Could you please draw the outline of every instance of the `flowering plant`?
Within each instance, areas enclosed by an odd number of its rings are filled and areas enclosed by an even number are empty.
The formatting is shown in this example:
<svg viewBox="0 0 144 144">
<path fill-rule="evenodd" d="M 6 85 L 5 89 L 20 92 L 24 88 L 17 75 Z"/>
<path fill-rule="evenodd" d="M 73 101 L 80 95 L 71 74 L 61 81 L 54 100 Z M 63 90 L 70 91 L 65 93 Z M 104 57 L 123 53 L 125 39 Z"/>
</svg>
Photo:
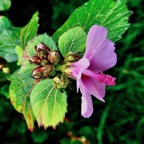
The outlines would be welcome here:
<svg viewBox="0 0 144 144">
<path fill-rule="evenodd" d="M 83 57 L 78 61 L 71 64 L 69 70 L 66 69 L 66 71 L 69 71 L 69 75 L 70 75 L 76 79 L 77 83 L 77 92 L 80 87 L 80 90 L 82 94 L 82 108 L 81 112 L 83 117 L 90 117 L 93 111 L 92 100 L 91 95 L 93 95 L 99 100 L 104 102 L 103 96 L 104 98 L 105 94 L 105 87 L 106 85 L 110 86 L 115 85 L 115 80 L 112 76 L 103 74 L 103 70 L 104 71 L 112 67 L 116 64 L 117 58 L 116 53 L 113 51 L 115 50 L 114 43 L 109 40 L 106 38 L 107 34 L 107 30 L 103 27 L 97 25 L 93 25 L 90 29 L 88 33 L 86 45 L 86 51 Z"/>
<path fill-rule="evenodd" d="M 117 60 L 117 56 L 115 52 L 115 42 L 120 39 L 123 34 L 129 26 L 128 19 L 131 13 L 128 10 L 125 0 L 103 0 L 103 2 L 96 0 L 90 0 L 75 10 L 66 21 L 51 37 L 45 33 L 40 35 L 37 32 L 39 25 L 39 21 L 38 12 L 35 12 L 30 21 L 24 28 L 14 28 L 6 17 L 0 18 L 0 27 L 4 23 L 8 24 L 4 28 L 8 28 L 9 32 L 2 31 L 3 37 L 8 39 L 11 35 L 14 39 L 8 43 L 1 44 L 8 48 L 10 53 L 6 53 L 4 48 L 0 49 L 0 56 L 4 58 L 8 62 L 13 62 L 17 61 L 17 64 L 20 68 L 15 71 L 11 77 L 10 92 L 10 99 L 12 104 L 17 111 L 23 114 L 28 127 L 31 131 L 34 129 L 34 122 L 36 121 L 39 126 L 43 126 L 45 129 L 51 126 L 55 128 L 58 124 L 64 120 L 67 110 L 68 104 L 67 99 L 69 90 L 72 86 L 72 81 L 76 79 L 77 91 L 78 93 L 79 88 L 82 95 L 82 104 L 81 113 L 83 117 L 87 118 L 91 116 L 93 112 L 93 107 L 91 94 L 101 101 L 104 101 L 105 91 L 105 87 L 115 85 L 115 78 L 107 74 L 104 74 L 103 71 L 107 70 L 115 65 Z M 76 88 L 72 88 L 72 91 L 76 91 Z"/>
</svg>

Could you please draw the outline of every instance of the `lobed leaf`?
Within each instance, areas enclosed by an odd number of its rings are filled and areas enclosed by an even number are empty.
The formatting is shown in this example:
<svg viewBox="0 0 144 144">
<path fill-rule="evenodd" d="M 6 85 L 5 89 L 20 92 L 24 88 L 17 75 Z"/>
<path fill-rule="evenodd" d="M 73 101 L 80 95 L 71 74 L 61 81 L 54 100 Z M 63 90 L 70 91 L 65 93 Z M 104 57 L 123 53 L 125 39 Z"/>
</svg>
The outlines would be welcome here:
<svg viewBox="0 0 144 144">
<path fill-rule="evenodd" d="M 39 27 L 38 20 L 39 20 L 38 16 L 38 12 L 35 12 L 30 21 L 26 26 L 22 28 L 21 33 L 21 41 L 23 48 L 26 46 L 27 42 L 31 40 L 33 37 L 37 35 L 38 25 Z"/>
<path fill-rule="evenodd" d="M 59 49 L 61 53 L 63 56 L 63 57 L 70 52 L 81 52 L 85 50 L 86 44 L 86 35 L 82 28 L 80 27 L 77 27 L 70 29 L 61 35 L 58 42 L 59 46 Z"/>
<path fill-rule="evenodd" d="M 12 81 L 10 87 L 10 98 L 13 105 L 17 111 L 23 113 L 25 119 L 30 130 L 33 130 L 34 126 L 34 122 L 35 118 L 31 107 L 30 98 L 31 91 L 32 91 L 37 82 L 36 80 L 32 78 L 32 71 L 38 66 L 30 63 L 29 60 L 34 54 L 35 56 L 35 51 L 34 47 L 40 43 L 41 42 L 42 42 L 49 46 L 52 50 L 57 49 L 57 48 L 53 40 L 48 35 L 44 34 L 42 35 L 37 36 L 29 42 L 24 52 L 22 60 L 22 65 L 19 71 L 13 74 L 11 81 Z"/>
<path fill-rule="evenodd" d="M 11 102 L 14 107 L 18 112 L 23 113 L 25 119 L 29 129 L 32 130 L 33 130 L 34 126 L 34 121 L 35 119 L 31 108 L 30 101 L 30 94 L 32 90 L 36 83 L 34 79 L 31 77 L 30 79 L 30 74 L 23 71 L 26 74 L 21 76 L 19 73 L 20 72 L 15 72 L 12 76 L 10 88 L 10 98 Z M 29 67 L 27 68 L 33 70 L 31 69 L 33 68 Z"/>
<path fill-rule="evenodd" d="M 64 91 L 62 92 L 54 86 L 53 81 L 54 80 L 49 79 L 45 79 L 37 84 L 32 91 L 30 98 L 33 111 L 35 117 L 37 121 L 39 126 L 43 126 L 46 128 L 50 126 L 55 127 L 59 122 L 63 122 L 64 117 L 66 112 L 67 112 L 67 97 L 65 92 Z"/>
<path fill-rule="evenodd" d="M 57 41 L 60 36 L 69 29 L 74 27 L 78 26 L 82 27 L 85 32 L 88 32 L 91 26 L 96 24 L 99 25 L 106 27 L 108 30 L 108 38 L 115 42 L 116 41 L 120 39 L 123 33 L 127 30 L 129 26 L 128 19 L 131 14 L 130 10 L 129 12 L 126 5 L 126 0 L 116 0 L 118 1 L 110 0 L 102 0 L 104 1 L 96 0 L 89 0 L 89 1 L 80 7 L 75 10 L 64 24 L 54 33 L 53 38 Z"/>
</svg>

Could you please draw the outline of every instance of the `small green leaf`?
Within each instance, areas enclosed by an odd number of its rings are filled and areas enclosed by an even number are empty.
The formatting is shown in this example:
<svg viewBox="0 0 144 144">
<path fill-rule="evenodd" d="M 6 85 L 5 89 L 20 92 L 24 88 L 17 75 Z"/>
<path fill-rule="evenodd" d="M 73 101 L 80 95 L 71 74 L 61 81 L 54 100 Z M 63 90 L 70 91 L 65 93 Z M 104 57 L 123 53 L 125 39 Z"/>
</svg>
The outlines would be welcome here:
<svg viewBox="0 0 144 144">
<path fill-rule="evenodd" d="M 63 56 L 64 56 L 70 52 L 80 52 L 84 51 L 84 50 L 86 46 L 86 35 L 82 28 L 80 27 L 76 27 L 71 29 L 70 29 L 61 35 L 58 42 L 60 51 Z"/>
<path fill-rule="evenodd" d="M 131 14 L 130 10 L 129 12 L 126 5 L 126 0 L 116 0 L 118 1 L 112 0 L 102 0 L 104 1 L 96 0 L 89 0 L 89 1 L 80 7 L 75 10 L 64 24 L 63 26 L 59 28 L 53 36 L 54 40 L 56 40 L 57 41 L 60 36 L 69 29 L 74 27 L 78 26 L 82 27 L 85 32 L 88 32 L 91 26 L 96 24 L 99 25 L 106 27 L 108 30 L 108 38 L 112 40 L 112 41 L 116 41 L 120 39 L 123 33 L 127 30 L 129 26 L 128 19 Z"/>
<path fill-rule="evenodd" d="M 33 38 L 33 37 L 37 35 L 38 25 L 39 27 L 38 20 L 39 20 L 38 16 L 38 12 L 35 12 L 30 21 L 23 29 L 22 27 L 21 34 L 21 41 L 23 48 L 26 46 L 27 42 Z"/>
<path fill-rule="evenodd" d="M 65 92 L 64 91 L 62 92 L 58 89 L 56 89 L 53 83 L 53 80 L 49 79 L 45 79 L 37 84 L 32 91 L 31 94 L 30 98 L 32 107 L 34 114 L 35 117 L 37 121 L 39 126 L 43 126 L 46 128 L 50 126 L 55 127 L 57 126 L 59 122 L 63 122 L 64 117 L 66 112 L 67 112 L 67 96 Z"/>
<path fill-rule="evenodd" d="M 0 11 L 4 11 L 9 9 L 11 5 L 11 0 L 0 0 Z"/>
<path fill-rule="evenodd" d="M 11 27 L 11 23 L 8 19 L 8 18 L 4 16 L 0 16 L 0 31 L 5 30 L 3 29 L 7 29 Z"/>
<path fill-rule="evenodd" d="M 31 108 L 30 101 L 30 94 L 32 90 L 35 85 L 36 84 L 34 79 L 30 76 L 31 74 L 23 70 L 23 75 L 21 75 L 17 72 L 16 72 L 12 75 L 10 89 L 10 99 L 12 104 L 17 111 L 24 114 L 24 117 L 28 126 L 29 129 L 32 130 L 33 130 L 34 126 L 34 121 L 35 119 Z M 26 67 L 31 70 L 26 70 L 31 72 L 32 68 L 31 67 Z"/>
<path fill-rule="evenodd" d="M 22 63 L 22 58 L 24 50 L 19 46 L 16 46 L 15 50 L 18 57 L 18 60 L 17 65 L 19 65 L 19 67 Z"/>
<path fill-rule="evenodd" d="M 5 28 L 0 34 L 0 56 L 4 58 L 6 60 L 8 61 L 6 62 L 13 62 L 17 60 L 18 58 L 16 53 L 15 50 L 16 45 L 20 45 L 20 39 L 19 37 L 20 33 L 20 29 L 18 28 L 13 28 L 6 30 Z"/>
</svg>

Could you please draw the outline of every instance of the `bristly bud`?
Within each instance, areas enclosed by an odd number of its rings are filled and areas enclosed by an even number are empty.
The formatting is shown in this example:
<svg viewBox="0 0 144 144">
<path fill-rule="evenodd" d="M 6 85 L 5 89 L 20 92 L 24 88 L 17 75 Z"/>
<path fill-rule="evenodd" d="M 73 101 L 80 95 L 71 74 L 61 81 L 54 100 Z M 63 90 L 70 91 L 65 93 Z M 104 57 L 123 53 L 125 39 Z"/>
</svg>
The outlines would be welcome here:
<svg viewBox="0 0 144 144">
<path fill-rule="evenodd" d="M 54 80 L 54 85 L 55 83 L 56 88 L 66 88 L 68 86 L 69 82 L 69 80 L 65 75 L 61 74 L 60 76 L 56 76 L 53 80 Z"/>
<path fill-rule="evenodd" d="M 53 69 L 52 65 L 45 65 L 43 68 L 43 73 L 45 77 L 49 77 L 51 74 L 53 70 Z"/>
<path fill-rule="evenodd" d="M 31 57 L 29 61 L 32 63 L 38 64 L 37 65 L 41 63 L 41 59 L 37 56 L 32 56 L 34 57 Z"/>
<path fill-rule="evenodd" d="M 43 51 L 47 51 L 49 54 L 50 48 L 43 43 L 42 42 L 37 46 L 35 48 L 37 52 L 43 50 Z"/>
<path fill-rule="evenodd" d="M 41 50 L 37 52 L 38 57 L 41 59 L 46 59 L 48 54 L 47 51 Z"/>
<path fill-rule="evenodd" d="M 59 53 L 55 51 L 51 51 L 48 55 L 48 60 L 53 64 L 57 64 L 60 58 L 60 57 Z"/>
<path fill-rule="evenodd" d="M 65 59 L 66 59 L 67 62 L 71 62 L 78 61 L 80 58 L 78 54 L 80 53 L 76 52 L 69 52 Z"/>
<path fill-rule="evenodd" d="M 48 60 L 46 59 L 42 59 L 40 65 L 44 66 L 48 64 Z"/>
<path fill-rule="evenodd" d="M 43 67 L 40 66 L 40 67 L 35 68 L 32 72 L 32 74 L 33 78 L 38 79 L 45 77 L 44 76 L 43 71 Z"/>
</svg>

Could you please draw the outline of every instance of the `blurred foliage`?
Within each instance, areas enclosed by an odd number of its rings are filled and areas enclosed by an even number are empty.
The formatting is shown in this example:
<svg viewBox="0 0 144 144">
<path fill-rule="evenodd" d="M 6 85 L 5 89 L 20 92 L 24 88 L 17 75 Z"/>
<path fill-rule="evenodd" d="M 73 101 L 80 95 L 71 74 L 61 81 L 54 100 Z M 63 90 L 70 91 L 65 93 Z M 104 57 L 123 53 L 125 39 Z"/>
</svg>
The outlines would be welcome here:
<svg viewBox="0 0 144 144">
<path fill-rule="evenodd" d="M 0 11 L 4 11 L 9 9 L 11 5 L 11 0 L 1 0 L 0 3 Z"/>
<path fill-rule="evenodd" d="M 143 98 L 144 92 L 144 80 L 143 76 L 144 66 L 144 43 L 143 36 L 142 32 L 144 31 L 144 9 L 143 0 L 129 0 L 128 5 L 129 9 L 133 11 L 133 14 L 130 18 L 131 26 L 120 41 L 116 43 L 116 51 L 118 55 L 118 63 L 114 68 L 110 70 L 110 73 L 117 78 L 117 85 L 113 87 L 108 87 L 106 96 L 105 103 L 102 103 L 95 99 L 93 99 L 95 112 L 91 118 L 85 119 L 80 116 L 80 110 L 81 100 L 80 95 L 78 95 L 72 91 L 69 91 L 68 104 L 68 112 L 65 119 L 65 123 L 61 124 L 55 129 L 50 128 L 46 130 L 36 128 L 33 132 L 28 131 L 24 120 L 21 114 L 18 114 L 13 108 L 9 100 L 8 91 L 9 86 L 10 82 L 10 74 L 14 72 L 18 68 L 15 62 L 8 63 L 0 57 L 0 132 L 2 135 L 1 144 L 8 144 L 44 143 L 71 144 L 144 144 L 144 102 Z M 77 7 L 85 2 L 85 0 L 81 0 L 79 1 L 75 0 L 71 1 L 61 0 L 52 0 L 51 3 L 51 7 L 53 11 L 53 14 L 50 18 L 51 24 L 51 28 L 50 32 L 54 31 L 63 24 L 63 23 L 68 17 L 71 12 Z M 5 14 L 9 16 L 9 12 Z M 31 6 L 33 9 L 33 5 L 28 5 Z M 45 23 L 46 19 L 42 22 Z M 27 11 L 24 8 L 23 11 Z"/>
</svg>

